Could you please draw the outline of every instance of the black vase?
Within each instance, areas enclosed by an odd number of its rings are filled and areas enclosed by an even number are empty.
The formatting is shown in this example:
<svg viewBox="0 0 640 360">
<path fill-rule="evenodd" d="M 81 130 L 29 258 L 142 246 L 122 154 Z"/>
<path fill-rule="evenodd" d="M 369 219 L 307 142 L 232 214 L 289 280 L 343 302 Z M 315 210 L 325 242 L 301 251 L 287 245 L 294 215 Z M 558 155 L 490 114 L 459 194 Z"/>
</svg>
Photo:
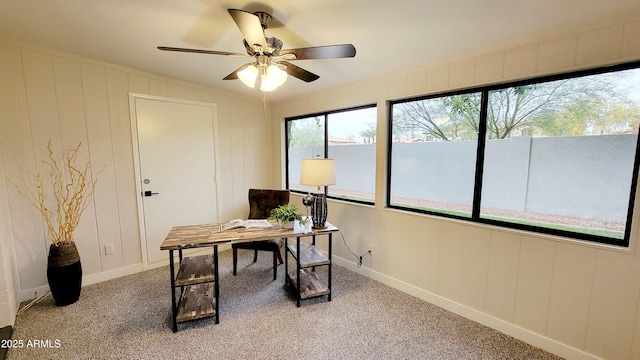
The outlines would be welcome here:
<svg viewBox="0 0 640 360">
<path fill-rule="evenodd" d="M 50 245 L 47 268 L 47 278 L 51 292 L 57 306 L 66 306 L 74 303 L 79 299 L 81 290 L 82 278 L 82 269 L 79 254 L 76 246 L 74 242 L 62 243 L 56 245 Z"/>
<path fill-rule="evenodd" d="M 326 223 L 328 211 L 326 199 L 324 193 L 319 193 L 314 195 L 313 203 L 311 205 L 311 212 L 313 228 L 318 229 L 326 228 Z"/>
</svg>

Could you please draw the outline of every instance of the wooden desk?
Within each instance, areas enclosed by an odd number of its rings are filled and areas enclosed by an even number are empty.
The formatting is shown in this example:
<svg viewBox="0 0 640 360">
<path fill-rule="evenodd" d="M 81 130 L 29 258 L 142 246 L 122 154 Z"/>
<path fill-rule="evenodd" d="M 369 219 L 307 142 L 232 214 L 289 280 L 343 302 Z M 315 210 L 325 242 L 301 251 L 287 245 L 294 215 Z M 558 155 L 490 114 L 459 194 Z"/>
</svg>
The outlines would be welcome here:
<svg viewBox="0 0 640 360">
<path fill-rule="evenodd" d="M 296 261 L 296 270 L 294 274 L 285 269 L 285 283 L 290 283 L 297 291 L 297 307 L 302 299 L 326 295 L 331 302 L 331 264 L 332 234 L 340 230 L 327 222 L 327 227 L 322 229 L 313 229 L 308 233 L 292 230 L 287 230 L 276 227 L 263 229 L 240 229 L 221 231 L 220 224 L 212 224 L 177 226 L 172 228 L 159 248 L 169 252 L 172 300 L 173 332 L 177 332 L 177 323 L 204 318 L 215 317 L 215 324 L 219 323 L 219 308 L 218 245 L 281 238 L 285 238 L 285 268 L 287 264 L 288 254 L 292 255 Z M 317 276 L 307 281 L 307 268 L 328 265 L 328 275 L 327 286 L 317 292 L 318 285 Z M 183 258 L 182 249 L 213 247 L 213 255 L 202 255 Z M 315 246 L 316 235 L 328 235 L 328 257 L 323 258 Z M 178 250 L 180 266 L 177 276 L 175 272 L 174 254 Z M 300 241 L 301 237 L 313 237 L 312 244 L 305 244 L 301 247 Z M 288 245 L 288 238 L 297 238 L 296 246 Z M 176 300 L 176 288 L 180 288 L 180 297 Z"/>
</svg>

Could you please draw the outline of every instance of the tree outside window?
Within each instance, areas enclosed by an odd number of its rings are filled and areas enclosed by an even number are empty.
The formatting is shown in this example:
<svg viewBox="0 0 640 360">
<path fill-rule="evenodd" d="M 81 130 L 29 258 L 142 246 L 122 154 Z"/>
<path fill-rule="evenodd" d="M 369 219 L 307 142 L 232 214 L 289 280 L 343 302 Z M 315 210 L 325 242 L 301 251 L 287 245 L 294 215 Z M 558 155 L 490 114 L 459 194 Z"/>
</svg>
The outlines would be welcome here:
<svg viewBox="0 0 640 360">
<path fill-rule="evenodd" d="M 640 69 L 622 68 L 584 72 L 502 86 L 493 86 L 463 92 L 392 102 L 391 141 L 389 172 L 390 184 L 388 198 L 389 206 L 501 225 L 616 244 L 627 244 L 635 190 L 632 185 L 638 175 L 633 172 L 640 120 Z"/>
</svg>

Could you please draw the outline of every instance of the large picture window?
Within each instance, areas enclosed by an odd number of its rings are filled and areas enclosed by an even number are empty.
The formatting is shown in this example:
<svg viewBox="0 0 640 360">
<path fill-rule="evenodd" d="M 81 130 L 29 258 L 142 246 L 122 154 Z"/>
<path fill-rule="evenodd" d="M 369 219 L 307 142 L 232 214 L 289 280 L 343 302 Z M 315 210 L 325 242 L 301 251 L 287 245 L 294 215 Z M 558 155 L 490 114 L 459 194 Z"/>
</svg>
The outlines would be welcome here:
<svg viewBox="0 0 640 360">
<path fill-rule="evenodd" d="M 628 246 L 638 168 L 638 129 L 640 122 L 640 70 L 633 64 L 476 89 L 466 92 L 391 102 L 388 203 L 391 207 L 527 230 L 623 246 Z"/>
<path fill-rule="evenodd" d="M 334 159 L 336 174 L 336 184 L 328 187 L 328 197 L 364 203 L 373 203 L 375 199 L 375 155 L 377 112 L 376 105 L 367 106 L 286 119 L 287 167 L 287 185 L 290 190 L 304 193 L 317 191 L 312 187 L 300 185 L 300 170 L 302 159 L 319 157 Z"/>
<path fill-rule="evenodd" d="M 392 108 L 392 146 L 390 191 L 391 195 L 390 204 L 394 205 L 444 214 L 449 214 L 464 217 L 471 217 L 472 212 L 477 142 L 477 131 L 470 131 L 479 121 L 479 112 L 463 114 L 455 110 L 456 104 L 463 101 L 478 102 L 482 94 L 475 92 L 396 103 Z"/>
</svg>

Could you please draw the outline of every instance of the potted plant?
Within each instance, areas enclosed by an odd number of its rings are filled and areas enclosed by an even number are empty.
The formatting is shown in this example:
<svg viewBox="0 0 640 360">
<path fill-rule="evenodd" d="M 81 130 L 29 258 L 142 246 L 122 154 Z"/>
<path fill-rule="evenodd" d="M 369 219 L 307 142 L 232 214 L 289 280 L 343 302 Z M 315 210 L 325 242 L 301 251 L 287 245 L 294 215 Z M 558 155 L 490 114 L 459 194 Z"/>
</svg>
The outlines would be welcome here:
<svg viewBox="0 0 640 360">
<path fill-rule="evenodd" d="M 280 225 L 285 229 L 293 229 L 295 225 L 295 221 L 305 224 L 307 220 L 303 220 L 302 212 L 300 212 L 295 204 L 290 204 L 288 205 L 281 205 L 271 211 L 269 218 L 271 220 L 277 220 Z"/>
<path fill-rule="evenodd" d="M 24 191 L 18 186 L 18 191 L 28 199 L 30 203 L 38 209 L 47 227 L 47 236 L 50 241 L 47 266 L 47 278 L 52 295 L 57 305 L 62 306 L 71 304 L 79 300 L 82 278 L 82 270 L 79 253 L 75 244 L 73 235 L 83 212 L 87 207 L 91 199 L 97 182 L 89 162 L 80 167 L 76 165 L 77 154 L 81 144 L 72 149 L 67 151 L 62 164 L 56 159 L 50 141 L 47 146 L 48 152 L 48 159 L 43 161 L 43 170 L 34 174 L 30 172 L 35 188 L 26 186 Z"/>
</svg>

